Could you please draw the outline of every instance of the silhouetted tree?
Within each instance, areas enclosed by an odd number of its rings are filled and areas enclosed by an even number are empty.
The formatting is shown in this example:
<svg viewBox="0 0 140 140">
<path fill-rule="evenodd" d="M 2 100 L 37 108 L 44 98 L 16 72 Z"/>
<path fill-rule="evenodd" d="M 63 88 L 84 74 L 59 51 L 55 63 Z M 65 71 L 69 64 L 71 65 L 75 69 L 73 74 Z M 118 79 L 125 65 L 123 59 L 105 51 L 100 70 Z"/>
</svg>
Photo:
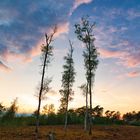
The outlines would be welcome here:
<svg viewBox="0 0 140 140">
<path fill-rule="evenodd" d="M 18 110 L 17 101 L 18 99 L 17 98 L 15 99 L 14 100 L 11 104 L 11 106 L 7 109 L 5 114 L 3 116 L 4 121 L 5 119 L 8 120 L 14 119 L 16 114 Z"/>
<path fill-rule="evenodd" d="M 139 112 L 131 111 L 133 112 L 129 112 L 123 115 L 123 120 L 127 122 L 138 121 L 140 121 L 140 110 Z"/>
<path fill-rule="evenodd" d="M 65 97 L 61 97 L 60 102 L 61 103 L 58 110 L 58 114 L 64 114 L 66 109 L 66 102 Z M 60 93 L 61 95 L 61 90 L 59 91 Z"/>
<path fill-rule="evenodd" d="M 69 40 L 70 47 L 69 54 L 68 52 L 67 56 L 64 57 L 65 63 L 63 66 L 64 72 L 63 70 L 62 77 L 62 89 L 59 91 L 62 97 L 60 100 L 61 102 L 60 108 L 66 109 L 65 110 L 65 125 L 64 127 L 66 132 L 68 117 L 68 105 L 69 101 L 73 100 L 72 99 L 72 94 L 73 96 L 74 92 L 72 89 L 73 84 L 75 80 L 75 72 L 74 68 L 73 55 L 73 48 L 72 44 L 73 45 L 71 41 Z"/>
<path fill-rule="evenodd" d="M 37 117 L 37 110 L 35 110 L 32 114 L 33 117 Z"/>
<path fill-rule="evenodd" d="M 46 92 L 44 93 L 48 92 L 49 88 L 48 87 L 49 80 L 47 79 L 45 79 L 45 75 L 46 69 L 49 63 L 50 63 L 50 59 L 52 55 L 52 50 L 53 48 L 51 44 L 53 40 L 54 35 L 56 32 L 56 26 L 53 31 L 50 35 L 46 34 L 45 35 L 46 42 L 45 42 L 46 44 L 45 45 L 43 44 L 41 49 L 42 53 L 42 66 L 41 81 L 39 90 L 38 101 L 38 105 L 36 119 L 36 130 L 35 128 L 36 135 L 36 139 L 38 140 L 38 135 L 39 119 L 40 113 L 41 101 L 43 97 L 43 92 Z"/>
<path fill-rule="evenodd" d="M 95 23 L 90 23 L 88 19 L 89 18 L 82 18 L 80 23 L 75 25 L 75 33 L 76 33 L 79 40 L 82 41 L 85 46 L 85 50 L 83 51 L 84 63 L 86 71 L 86 78 L 88 82 L 89 91 L 90 101 L 90 111 L 89 115 L 90 117 L 89 121 L 90 119 L 89 126 L 89 134 L 92 134 L 92 115 L 91 117 L 92 113 L 92 89 L 94 81 L 95 74 L 96 68 L 97 70 L 98 61 L 97 56 L 98 58 L 98 53 L 96 48 L 94 44 L 95 38 L 93 33 L 95 25 Z"/>
<path fill-rule="evenodd" d="M 110 118 L 110 110 L 107 110 L 105 113 L 106 117 L 109 118 Z"/>
<path fill-rule="evenodd" d="M 76 112 L 77 116 L 85 116 L 85 112 L 86 108 L 85 106 L 81 107 L 75 109 L 75 114 Z"/>
<path fill-rule="evenodd" d="M 136 114 L 136 120 L 139 121 L 140 121 L 140 112 L 139 110 Z"/>
<path fill-rule="evenodd" d="M 98 117 L 102 117 L 103 115 L 103 109 L 105 108 L 101 107 L 99 106 L 101 105 L 97 105 L 97 106 L 93 108 L 93 116 Z"/>
<path fill-rule="evenodd" d="M 105 113 L 106 117 L 110 119 L 113 118 L 113 114 L 116 112 L 114 111 L 107 110 Z"/>
<path fill-rule="evenodd" d="M 3 106 L 1 102 L 0 105 L 0 118 L 6 110 L 5 106 L 4 105 Z"/>
<path fill-rule="evenodd" d="M 114 113 L 112 117 L 114 121 L 115 120 L 120 120 L 121 113 L 118 111 Z"/>
<path fill-rule="evenodd" d="M 50 104 L 50 105 L 47 104 L 43 107 L 42 114 L 46 115 L 50 115 L 55 113 L 55 109 L 54 104 Z"/>
</svg>

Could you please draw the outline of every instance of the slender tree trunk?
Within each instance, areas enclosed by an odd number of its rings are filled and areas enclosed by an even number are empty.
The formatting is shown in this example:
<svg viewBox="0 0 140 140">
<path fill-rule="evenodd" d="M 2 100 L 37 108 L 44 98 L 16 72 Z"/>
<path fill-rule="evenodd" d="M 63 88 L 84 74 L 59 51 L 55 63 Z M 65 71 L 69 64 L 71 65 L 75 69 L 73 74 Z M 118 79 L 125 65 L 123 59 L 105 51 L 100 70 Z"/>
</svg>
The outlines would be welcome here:
<svg viewBox="0 0 140 140">
<path fill-rule="evenodd" d="M 92 98 L 91 85 L 91 78 L 89 83 L 89 87 L 90 101 L 90 108 L 89 121 L 89 135 L 93 134 L 92 133 Z"/>
<path fill-rule="evenodd" d="M 89 120 L 89 135 L 92 135 L 92 78 L 91 65 L 91 46 L 90 42 L 88 43 L 89 49 L 89 80 L 88 78 L 89 82 L 89 88 L 90 102 L 90 107 Z"/>
<path fill-rule="evenodd" d="M 36 136 L 36 140 L 38 140 L 39 130 L 39 123 L 40 111 L 41 103 L 41 99 L 43 88 L 44 81 L 45 71 L 46 64 L 48 52 L 48 51 L 47 49 L 45 56 L 43 64 L 42 75 L 41 80 L 41 84 L 39 94 L 38 106 L 36 120 L 36 130 L 35 128 Z"/>
<path fill-rule="evenodd" d="M 68 117 L 68 103 L 69 99 L 68 101 L 69 97 L 69 83 L 68 85 L 68 91 L 66 101 L 66 105 L 65 118 L 65 123 L 64 127 L 65 133 L 67 129 Z M 70 72 L 68 73 L 70 74 Z M 70 76 L 71 75 L 69 75 L 69 76 Z"/>
<path fill-rule="evenodd" d="M 71 61 L 70 63 L 69 69 L 68 82 L 68 90 L 66 102 L 67 104 L 66 105 L 66 109 L 65 122 L 65 126 L 64 127 L 66 133 L 68 121 L 68 105 L 69 101 L 70 89 L 70 84 L 71 70 Z M 71 60 L 72 58 L 72 54 L 73 52 L 72 47 L 72 43 L 69 39 L 69 43 L 71 48 L 70 52 L 71 50 L 70 55 Z"/>
<path fill-rule="evenodd" d="M 69 97 L 69 83 L 68 85 L 68 91 L 66 101 L 66 106 L 65 119 L 65 126 L 64 127 L 66 133 L 68 121 L 68 105 L 69 99 L 68 101 Z M 69 73 L 70 74 L 70 70 Z M 71 66 L 71 65 L 70 64 L 70 66 Z M 71 75 L 69 75 L 69 76 L 70 76 Z"/>
<path fill-rule="evenodd" d="M 39 94 L 38 103 L 37 113 L 36 120 L 36 126 L 35 130 L 36 136 L 36 140 L 38 140 L 39 130 L 39 124 L 40 110 L 41 106 L 42 94 L 44 86 L 44 82 L 45 72 L 47 60 L 49 53 L 49 48 L 50 44 L 52 41 L 52 39 L 55 33 L 56 33 L 56 29 L 58 28 L 55 27 L 52 34 L 49 36 L 46 34 L 45 33 L 46 45 L 44 51 L 42 50 L 44 54 L 43 57 L 44 55 L 43 66 L 42 71 L 41 82 Z"/>
<path fill-rule="evenodd" d="M 87 81 L 86 94 L 86 108 L 85 117 L 85 121 L 84 124 L 85 122 L 84 126 L 84 130 L 87 131 L 88 129 L 88 83 Z"/>
<path fill-rule="evenodd" d="M 67 129 L 68 117 L 68 99 L 67 101 L 66 109 L 65 118 L 65 127 L 64 125 L 65 133 Z"/>
</svg>

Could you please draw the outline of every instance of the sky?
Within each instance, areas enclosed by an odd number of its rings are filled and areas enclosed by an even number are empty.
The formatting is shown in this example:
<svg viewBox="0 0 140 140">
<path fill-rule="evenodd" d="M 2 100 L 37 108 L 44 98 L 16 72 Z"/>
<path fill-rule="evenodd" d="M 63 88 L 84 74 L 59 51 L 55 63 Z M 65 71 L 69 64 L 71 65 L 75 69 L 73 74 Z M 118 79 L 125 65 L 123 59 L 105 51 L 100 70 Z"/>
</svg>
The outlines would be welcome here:
<svg viewBox="0 0 140 140">
<path fill-rule="evenodd" d="M 61 82 L 63 69 L 62 66 L 64 62 L 63 58 L 67 53 L 69 46 L 68 40 L 71 39 L 74 45 L 74 58 L 76 77 L 73 89 L 75 92 L 74 99 L 70 104 L 70 108 L 85 106 L 85 99 L 78 87 L 85 82 L 85 71 L 83 65 L 84 63 L 82 55 L 84 48 L 83 44 L 78 40 L 74 32 L 74 25 L 79 22 L 81 17 L 88 15 L 91 22 L 95 22 L 96 26 L 94 30 L 95 39 L 95 45 L 100 53 L 99 58 L 99 64 L 96 72 L 93 90 L 93 108 L 97 105 L 103 106 L 105 110 L 112 110 L 119 111 L 123 113 L 140 110 L 140 45 L 140 0 L 52 0 L 40 0 L 42 1 L 34 0 L 11 0 L 1 0 L 0 3 L 0 102 L 7 106 L 18 96 L 19 112 L 33 112 L 37 107 L 37 99 L 35 95 L 38 94 L 37 87 L 41 79 L 40 71 L 41 73 L 41 53 L 40 49 L 45 40 L 44 34 L 47 33 L 49 34 L 54 26 L 57 25 L 57 32 L 54 40 L 52 44 L 54 48 L 53 53 L 53 58 L 46 73 L 47 76 L 52 77 L 51 90 L 47 95 L 47 99 L 42 102 L 42 106 L 46 104 L 54 104 L 56 108 L 59 108 L 60 98 L 59 90 L 61 89 Z"/>
</svg>

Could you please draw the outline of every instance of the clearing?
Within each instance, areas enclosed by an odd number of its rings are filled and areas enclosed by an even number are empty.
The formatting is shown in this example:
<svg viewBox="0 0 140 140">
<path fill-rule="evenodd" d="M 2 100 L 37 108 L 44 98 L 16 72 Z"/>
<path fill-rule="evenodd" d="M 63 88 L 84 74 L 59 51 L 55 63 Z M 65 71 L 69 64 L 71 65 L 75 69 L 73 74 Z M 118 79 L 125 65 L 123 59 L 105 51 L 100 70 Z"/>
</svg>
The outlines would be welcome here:
<svg viewBox="0 0 140 140">
<path fill-rule="evenodd" d="M 84 126 L 70 125 L 67 130 L 67 134 L 64 133 L 64 131 L 63 126 L 40 126 L 40 140 L 47 140 L 47 135 L 50 131 L 55 133 L 56 139 L 57 140 L 140 140 L 140 127 L 134 126 L 118 126 L 114 125 L 110 126 L 93 126 L 93 132 L 92 136 L 89 136 L 88 133 L 85 133 L 82 127 Z M 35 138 L 35 132 L 34 134 L 35 127 L 33 126 L 27 126 L 25 127 L 0 127 L 0 140 L 34 140 Z"/>
</svg>

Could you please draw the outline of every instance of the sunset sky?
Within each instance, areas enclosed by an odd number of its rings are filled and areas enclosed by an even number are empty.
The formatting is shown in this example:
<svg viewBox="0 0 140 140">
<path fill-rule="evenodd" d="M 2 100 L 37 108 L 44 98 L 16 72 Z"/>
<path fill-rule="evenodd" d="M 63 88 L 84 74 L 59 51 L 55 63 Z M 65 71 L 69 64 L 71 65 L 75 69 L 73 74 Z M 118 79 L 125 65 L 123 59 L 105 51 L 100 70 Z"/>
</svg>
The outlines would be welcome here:
<svg viewBox="0 0 140 140">
<path fill-rule="evenodd" d="M 45 42 L 44 34 L 49 33 L 56 24 L 58 28 L 57 34 L 53 43 L 54 49 L 54 54 L 53 59 L 48 69 L 47 74 L 48 76 L 54 78 L 51 84 L 52 90 L 47 96 L 47 100 L 44 100 L 42 105 L 47 104 L 55 104 L 55 108 L 59 108 L 59 98 L 60 100 L 59 90 L 61 87 L 62 66 L 64 62 L 63 58 L 66 54 L 69 46 L 68 39 L 70 39 L 74 44 L 74 58 L 76 74 L 76 77 L 73 89 L 75 90 L 74 100 L 70 103 L 70 107 L 79 107 L 85 105 L 85 99 L 82 95 L 80 90 L 78 87 L 85 82 L 85 71 L 83 65 L 83 60 L 82 53 L 84 46 L 79 42 L 74 33 L 74 24 L 79 22 L 80 18 L 89 14 L 91 22 L 96 22 L 95 35 L 96 40 L 95 45 L 100 53 L 99 60 L 100 62 L 96 74 L 93 92 L 93 106 L 100 105 L 106 109 L 118 111 L 123 113 L 135 110 L 140 110 L 140 0 L 39 0 L 0 0 L 0 100 L 4 105 L 8 105 L 18 96 L 18 103 L 20 108 L 19 112 L 31 112 L 37 108 L 37 99 L 35 95 L 37 92 L 37 86 L 40 81 L 41 77 L 40 73 L 41 69 L 40 52 L 40 46 Z"/>
</svg>

